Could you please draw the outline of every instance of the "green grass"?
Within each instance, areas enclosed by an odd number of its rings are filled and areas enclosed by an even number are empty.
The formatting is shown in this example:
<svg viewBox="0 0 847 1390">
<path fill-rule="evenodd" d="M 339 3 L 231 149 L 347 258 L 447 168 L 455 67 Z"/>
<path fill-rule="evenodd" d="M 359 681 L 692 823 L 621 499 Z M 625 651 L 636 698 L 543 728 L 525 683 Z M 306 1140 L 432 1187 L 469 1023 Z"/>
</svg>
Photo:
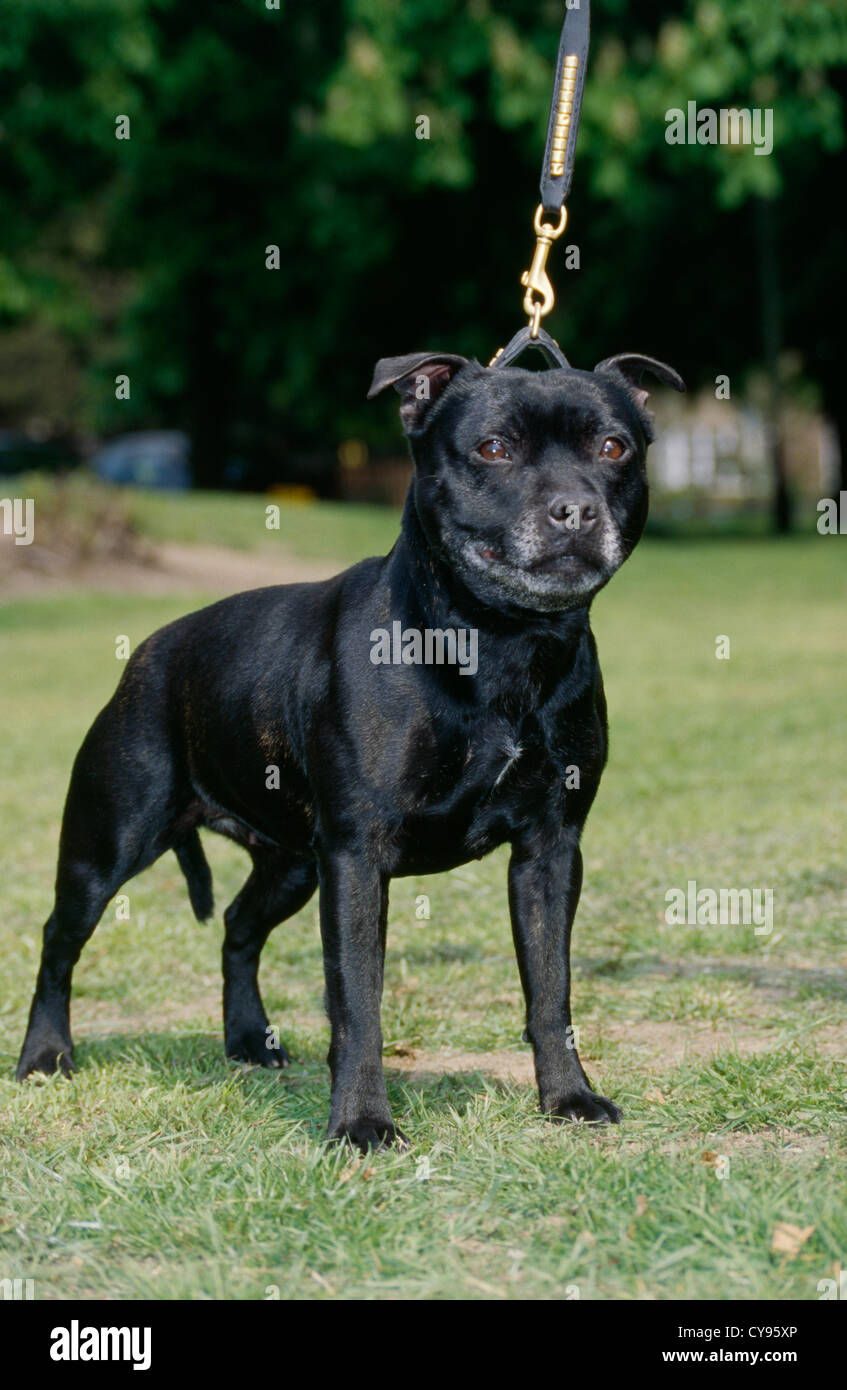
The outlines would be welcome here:
<svg viewBox="0 0 847 1390">
<path fill-rule="evenodd" d="M 504 851 L 443 876 L 393 885 L 384 1021 L 391 1101 L 414 1149 L 361 1161 L 321 1146 L 328 1100 L 320 951 L 313 904 L 273 934 L 264 955 L 263 986 L 269 1012 L 296 1061 L 282 1077 L 230 1067 L 222 1056 L 219 1010 L 220 924 L 196 925 L 172 855 L 130 885 L 131 921 L 108 911 L 77 968 L 73 1001 L 79 1075 L 18 1087 L 12 1081 L 50 895 L 62 799 L 75 746 L 118 678 L 115 636 L 140 637 L 193 604 L 191 600 L 78 594 L 0 607 L 0 832 L 4 901 L 0 933 L 0 1277 L 35 1278 L 37 1297 L 158 1298 L 366 1298 L 565 1298 L 576 1285 L 582 1298 L 818 1298 L 816 1284 L 847 1258 L 844 1169 L 845 1010 L 845 563 L 837 537 L 790 541 L 646 542 L 594 607 L 613 730 L 611 758 L 584 840 L 586 881 L 576 929 L 575 1015 L 588 1074 L 625 1108 L 626 1124 L 609 1132 L 553 1127 L 538 1116 L 532 1087 L 503 1077 L 528 1065 L 506 904 Z M 291 550 L 346 559 L 384 548 L 394 535 L 391 515 L 317 507 L 285 508 L 281 539 Z M 774 888 L 774 932 L 757 937 L 749 927 L 666 926 L 664 893 L 693 877 L 701 886 Z M 255 499 L 145 499 L 147 526 L 159 535 L 253 545 Z M 246 877 L 247 861 L 233 845 L 207 836 L 220 912 Z M 775 1222 L 815 1228 L 795 1254 L 771 1253 Z M 731 660 L 715 660 L 717 635 L 731 637 Z M 416 920 L 415 897 L 430 896 L 431 920 Z M 729 1177 L 717 1178 L 713 1154 L 729 1157 Z"/>
<path fill-rule="evenodd" d="M 123 490 L 131 515 L 142 533 L 154 540 L 225 545 L 234 549 L 271 552 L 281 547 L 305 560 L 337 560 L 339 568 L 370 555 L 386 553 L 396 538 L 400 515 L 392 509 L 373 505 L 324 502 L 283 503 L 273 497 L 250 494 L 159 493 L 148 491 Z M 279 529 L 267 529 L 266 507 L 280 505 Z"/>
</svg>

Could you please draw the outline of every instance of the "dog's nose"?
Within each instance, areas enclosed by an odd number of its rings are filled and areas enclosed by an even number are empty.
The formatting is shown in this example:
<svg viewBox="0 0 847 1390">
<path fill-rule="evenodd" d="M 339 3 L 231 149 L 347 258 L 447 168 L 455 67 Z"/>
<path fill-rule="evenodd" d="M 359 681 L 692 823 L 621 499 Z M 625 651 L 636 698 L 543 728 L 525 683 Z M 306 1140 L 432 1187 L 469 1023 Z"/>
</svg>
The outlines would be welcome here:
<svg viewBox="0 0 847 1390">
<path fill-rule="evenodd" d="M 598 507 L 591 501 L 562 493 L 553 498 L 548 505 L 548 513 L 551 520 L 556 526 L 568 529 L 586 531 L 592 529 L 598 519 Z"/>
</svg>

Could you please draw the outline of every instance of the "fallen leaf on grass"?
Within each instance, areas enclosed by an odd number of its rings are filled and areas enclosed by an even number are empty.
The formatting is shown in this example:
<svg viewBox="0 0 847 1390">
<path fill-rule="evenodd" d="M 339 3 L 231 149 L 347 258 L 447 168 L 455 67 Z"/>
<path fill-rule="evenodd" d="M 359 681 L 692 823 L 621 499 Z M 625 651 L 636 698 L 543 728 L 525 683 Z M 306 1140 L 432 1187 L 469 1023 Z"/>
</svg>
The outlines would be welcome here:
<svg viewBox="0 0 847 1390">
<path fill-rule="evenodd" d="M 814 1225 L 803 1228 L 784 1222 L 776 1222 L 772 1233 L 771 1246 L 771 1252 L 793 1256 L 797 1254 L 815 1230 Z"/>
</svg>

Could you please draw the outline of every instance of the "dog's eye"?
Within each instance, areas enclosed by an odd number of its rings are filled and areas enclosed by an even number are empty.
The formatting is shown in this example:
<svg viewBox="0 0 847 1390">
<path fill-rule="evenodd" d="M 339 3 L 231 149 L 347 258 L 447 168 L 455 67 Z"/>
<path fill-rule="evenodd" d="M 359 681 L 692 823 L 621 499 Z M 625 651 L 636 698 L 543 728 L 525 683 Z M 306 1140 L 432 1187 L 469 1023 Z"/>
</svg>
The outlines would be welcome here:
<svg viewBox="0 0 847 1390">
<path fill-rule="evenodd" d="M 613 460 L 618 460 L 622 458 L 627 451 L 627 446 L 619 439 L 615 437 L 608 437 L 603 442 L 600 452 L 602 457 Z"/>
<path fill-rule="evenodd" d="M 497 462 L 510 460 L 511 456 L 505 444 L 498 438 L 494 438 L 485 441 L 480 444 L 477 451 L 482 458 L 489 462 Z"/>
</svg>

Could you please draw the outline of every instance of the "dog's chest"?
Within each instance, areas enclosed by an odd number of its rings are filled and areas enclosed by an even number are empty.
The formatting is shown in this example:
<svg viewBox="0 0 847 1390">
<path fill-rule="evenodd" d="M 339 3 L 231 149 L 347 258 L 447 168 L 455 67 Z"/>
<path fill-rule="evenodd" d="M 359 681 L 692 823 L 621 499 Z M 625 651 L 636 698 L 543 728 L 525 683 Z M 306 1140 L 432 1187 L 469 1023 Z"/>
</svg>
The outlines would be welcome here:
<svg viewBox="0 0 847 1390">
<path fill-rule="evenodd" d="M 471 804 L 476 806 L 475 820 L 483 823 L 492 816 L 499 819 L 506 815 L 512 820 L 523 820 L 527 797 L 532 804 L 539 798 L 546 799 L 558 792 L 560 781 L 559 757 L 535 719 L 520 724 L 493 726 L 470 740 L 466 755 L 464 778 Z"/>
<path fill-rule="evenodd" d="M 509 787 L 514 785 L 519 775 L 522 781 L 538 775 L 548 752 L 544 741 L 535 730 L 529 730 L 521 726 L 502 722 L 481 729 L 469 738 L 460 780 L 466 781 L 469 792 L 486 801 L 498 794 L 505 795 Z"/>
<path fill-rule="evenodd" d="M 558 762 L 536 721 L 485 720 L 463 737 L 435 742 L 418 768 L 413 793 L 407 802 L 396 840 L 404 868 L 400 872 L 445 868 L 480 856 L 509 839 L 524 824 L 544 817 L 561 797 L 562 779 Z"/>
</svg>

